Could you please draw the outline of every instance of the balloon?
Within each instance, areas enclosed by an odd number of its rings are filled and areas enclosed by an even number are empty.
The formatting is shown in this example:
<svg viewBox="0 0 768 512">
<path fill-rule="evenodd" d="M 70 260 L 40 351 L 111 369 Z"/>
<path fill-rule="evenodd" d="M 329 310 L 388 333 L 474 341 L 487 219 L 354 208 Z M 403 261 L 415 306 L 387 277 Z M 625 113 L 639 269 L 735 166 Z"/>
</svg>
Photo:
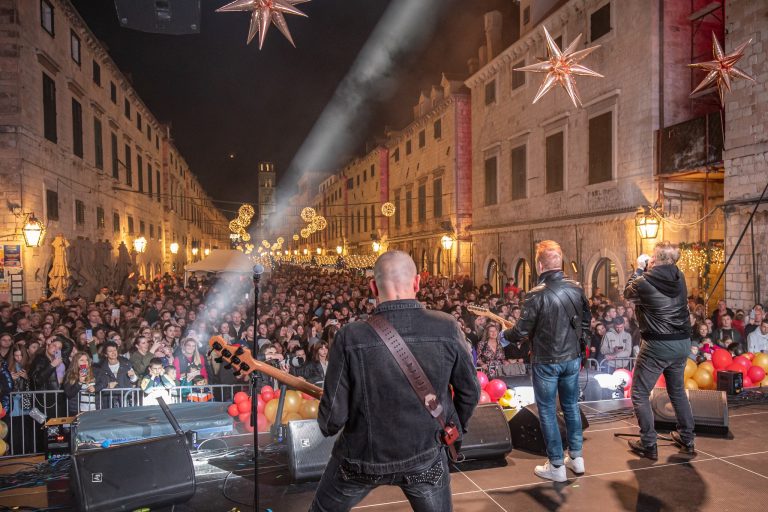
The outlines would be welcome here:
<svg viewBox="0 0 768 512">
<path fill-rule="evenodd" d="M 228 406 L 227 411 L 228 414 L 233 417 L 238 416 L 239 412 L 237 404 L 232 404 Z"/>
<path fill-rule="evenodd" d="M 620 368 L 613 371 L 613 376 L 620 378 L 624 383 L 625 388 L 631 387 L 633 379 L 633 375 L 626 369 Z"/>
<path fill-rule="evenodd" d="M 0 439 L 0 456 L 5 454 L 8 448 L 8 446 L 6 442 L 4 440 Z"/>
<path fill-rule="evenodd" d="M 251 413 L 249 412 L 245 412 L 247 413 L 240 413 L 238 416 L 239 421 L 243 423 L 250 423 L 250 419 Z"/>
<path fill-rule="evenodd" d="M 752 382 L 756 383 L 760 383 L 765 378 L 766 374 L 765 370 L 758 366 L 753 366 L 748 369 L 747 375 Z"/>
<path fill-rule="evenodd" d="M 755 354 L 751 352 L 747 352 L 742 355 L 747 358 L 751 361 L 753 361 Z"/>
<path fill-rule="evenodd" d="M 768 387 L 768 373 L 765 378 L 764 378 L 760 384 L 760 386 L 767 387 Z"/>
<path fill-rule="evenodd" d="M 0 439 L 4 439 L 7 435 L 8 431 L 8 427 L 6 423 L 0 421 Z"/>
<path fill-rule="evenodd" d="M 249 412 L 251 408 L 251 404 L 249 400 L 247 401 L 240 401 L 242 402 L 236 404 L 237 409 L 239 414 L 240 413 L 244 413 Z"/>
<path fill-rule="evenodd" d="M 279 398 L 281 394 L 281 393 L 280 389 L 276 389 L 275 391 L 274 389 L 274 398 Z"/>
<path fill-rule="evenodd" d="M 263 391 L 260 396 L 265 403 L 271 402 L 270 401 L 275 398 L 275 396 L 274 392 L 270 389 Z M 268 387 L 270 386 L 266 386 L 264 387 Z"/>
<path fill-rule="evenodd" d="M 269 428 L 269 422 L 267 418 L 263 415 L 259 415 L 257 421 L 258 432 L 268 432 Z"/>
<path fill-rule="evenodd" d="M 491 403 L 491 398 L 488 392 L 484 390 L 480 392 L 480 396 L 478 404 L 482 404 L 487 403 Z"/>
<path fill-rule="evenodd" d="M 301 416 L 298 412 L 289 412 L 283 416 L 283 423 L 287 423 L 291 421 L 296 421 L 304 419 Z"/>
<path fill-rule="evenodd" d="M 728 371 L 738 372 L 744 374 L 746 374 L 746 370 L 743 365 L 742 365 L 737 362 L 733 362 L 725 369 Z"/>
<path fill-rule="evenodd" d="M 266 403 L 264 410 L 264 414 L 270 423 L 274 423 L 278 405 L 278 399 L 272 399 Z"/>
<path fill-rule="evenodd" d="M 686 361 L 686 365 L 684 371 L 684 379 L 686 380 L 691 379 L 697 368 L 697 366 L 695 362 L 689 358 Z"/>
<path fill-rule="evenodd" d="M 712 362 L 715 369 L 719 370 L 724 369 L 728 366 L 733 362 L 733 358 L 729 352 L 723 349 L 717 349 L 712 355 Z"/>
<path fill-rule="evenodd" d="M 243 424 L 246 431 L 251 433 L 254 431 L 254 427 L 249 422 Z"/>
<path fill-rule="evenodd" d="M 752 361 L 752 364 L 758 366 L 762 367 L 768 373 L 768 354 L 764 353 L 756 353 Z"/>
<path fill-rule="evenodd" d="M 700 389 L 709 389 L 714 382 L 714 378 L 713 374 L 709 372 L 706 368 L 699 367 L 696 371 L 693 376 L 693 380 L 697 383 Z"/>
<path fill-rule="evenodd" d="M 665 378 L 663 374 L 661 374 L 656 384 L 655 383 L 655 387 L 659 387 L 666 388 L 666 382 Z"/>
<path fill-rule="evenodd" d="M 488 376 L 483 372 L 482 371 L 478 371 L 477 373 L 477 377 L 480 387 L 481 390 L 484 390 L 489 382 Z"/>
<path fill-rule="evenodd" d="M 6 416 L 6 412 L 7 412 L 1 404 L 0 407 L 0 419 L 4 418 Z"/>
<path fill-rule="evenodd" d="M 485 389 L 488 393 L 490 397 L 493 402 L 497 401 L 505 393 L 507 389 L 507 385 L 503 380 L 499 379 L 492 379 L 488 384 Z"/>
<path fill-rule="evenodd" d="M 741 365 L 746 369 L 748 370 L 752 365 L 752 364 L 751 360 L 746 357 L 742 355 L 740 356 L 734 357 L 733 362 Z"/>
<path fill-rule="evenodd" d="M 511 407 L 514 399 L 514 390 L 510 389 L 507 389 L 502 397 L 497 402 L 503 407 Z"/>
<path fill-rule="evenodd" d="M 699 389 L 698 383 L 695 380 L 691 379 L 686 379 L 685 382 L 685 386 L 684 384 L 685 389 L 695 390 Z"/>
<path fill-rule="evenodd" d="M 300 394 L 295 391 L 288 391 L 284 399 L 284 412 L 289 413 L 298 413 L 301 403 Z"/>
<path fill-rule="evenodd" d="M 301 398 L 304 400 L 313 400 L 314 398 L 314 397 L 306 393 L 302 392 L 301 393 Z"/>
<path fill-rule="evenodd" d="M 246 393 L 242 391 L 238 392 L 234 395 L 234 403 L 238 404 L 239 403 L 248 399 L 249 395 Z"/>
<path fill-rule="evenodd" d="M 266 391 L 274 393 L 275 389 L 272 386 L 268 385 L 264 385 L 260 390 L 259 394 L 262 394 Z"/>
<path fill-rule="evenodd" d="M 710 361 L 706 361 L 698 365 L 698 368 L 706 370 L 712 374 L 714 374 L 715 368 L 712 362 Z"/>
<path fill-rule="evenodd" d="M 319 403 L 317 400 L 307 400 L 300 405 L 299 414 L 305 419 L 316 419 L 318 415 Z"/>
<path fill-rule="evenodd" d="M 261 414 L 263 414 L 266 403 L 259 394 L 257 397 L 257 412 Z"/>
<path fill-rule="evenodd" d="M 755 387 L 755 385 L 751 379 L 749 377 L 745 376 L 744 378 L 743 376 L 743 388 L 748 388 Z"/>
</svg>

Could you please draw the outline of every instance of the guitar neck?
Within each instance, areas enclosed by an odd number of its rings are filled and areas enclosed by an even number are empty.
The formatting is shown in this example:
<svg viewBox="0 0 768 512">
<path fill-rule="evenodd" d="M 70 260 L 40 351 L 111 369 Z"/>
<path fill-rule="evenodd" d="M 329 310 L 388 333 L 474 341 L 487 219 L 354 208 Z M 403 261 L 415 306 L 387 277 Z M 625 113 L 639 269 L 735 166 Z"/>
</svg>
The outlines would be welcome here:
<svg viewBox="0 0 768 512">
<path fill-rule="evenodd" d="M 479 316 L 483 316 L 491 319 L 499 323 L 504 327 L 511 328 L 511 322 L 487 310 L 479 308 L 471 308 L 468 310 Z"/>
<path fill-rule="evenodd" d="M 276 379 L 280 382 L 312 396 L 318 399 L 322 398 L 323 389 L 306 381 L 294 376 L 289 373 L 274 367 L 266 363 L 256 360 L 252 360 L 247 362 L 252 369 L 247 373 L 254 371 L 258 371 Z"/>
</svg>

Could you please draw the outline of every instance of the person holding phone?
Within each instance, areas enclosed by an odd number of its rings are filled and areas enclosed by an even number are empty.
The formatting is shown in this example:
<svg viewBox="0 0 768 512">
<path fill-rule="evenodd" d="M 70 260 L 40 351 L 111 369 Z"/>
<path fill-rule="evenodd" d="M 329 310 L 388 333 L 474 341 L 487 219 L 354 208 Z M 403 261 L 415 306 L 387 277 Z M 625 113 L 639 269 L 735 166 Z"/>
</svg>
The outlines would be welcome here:
<svg viewBox="0 0 768 512">
<path fill-rule="evenodd" d="M 95 369 L 96 385 L 96 391 L 102 394 L 101 408 L 107 408 L 116 406 L 121 407 L 125 401 L 122 393 L 105 392 L 101 393 L 104 390 L 127 388 L 131 388 L 139 380 L 129 361 L 123 358 L 118 355 L 118 345 L 111 341 L 104 344 L 103 353 L 103 362 Z"/>
<path fill-rule="evenodd" d="M 66 362 L 62 357 L 62 342 L 58 339 L 53 339 L 42 352 L 35 356 L 30 369 L 30 374 L 33 390 L 39 391 L 44 390 L 60 390 L 64 376 L 66 366 Z"/>
<path fill-rule="evenodd" d="M 85 353 L 79 353 L 68 369 L 65 376 L 63 386 L 64 391 L 67 397 L 68 414 L 73 415 L 85 411 L 91 411 L 96 409 L 95 392 L 95 379 L 92 361 L 89 355 Z"/>
</svg>

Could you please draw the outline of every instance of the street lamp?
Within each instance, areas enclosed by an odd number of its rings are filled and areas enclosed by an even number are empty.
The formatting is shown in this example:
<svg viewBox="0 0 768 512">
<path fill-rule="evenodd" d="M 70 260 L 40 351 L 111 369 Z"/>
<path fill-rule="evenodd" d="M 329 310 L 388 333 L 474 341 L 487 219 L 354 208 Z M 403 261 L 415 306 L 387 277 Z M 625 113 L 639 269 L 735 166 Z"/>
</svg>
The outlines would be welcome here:
<svg viewBox="0 0 768 512">
<path fill-rule="evenodd" d="M 321 255 L 322 254 L 322 250 L 319 246 L 316 250 L 317 255 Z"/>
<path fill-rule="evenodd" d="M 210 248 L 205 248 L 204 250 L 204 254 L 205 256 L 209 256 L 211 251 L 210 252 Z"/>
<path fill-rule="evenodd" d="M 179 249 L 179 244 L 176 242 L 172 242 L 169 247 L 171 253 L 175 255 L 178 253 Z"/>
<path fill-rule="evenodd" d="M 648 208 L 644 208 L 643 211 L 637 213 L 635 221 L 637 229 L 638 229 L 641 239 L 654 239 L 657 237 L 659 226 L 659 221 L 655 216 L 651 214 Z"/>
<path fill-rule="evenodd" d="M 343 251 L 343 247 L 339 245 L 339 246 L 336 247 L 336 251 L 338 255 L 341 255 Z"/>
<path fill-rule="evenodd" d="M 147 243 L 147 242 L 146 238 L 142 236 L 138 238 L 133 241 L 133 246 L 134 250 L 138 253 L 144 253 L 146 249 Z"/>
<path fill-rule="evenodd" d="M 45 228 L 41 222 L 32 214 L 30 214 L 22 230 L 24 240 L 27 247 L 38 247 L 41 245 L 45 232 Z"/>
<path fill-rule="evenodd" d="M 193 256 L 197 256 L 199 249 L 197 247 L 193 247 L 191 250 Z"/>
<path fill-rule="evenodd" d="M 372 248 L 374 253 L 378 253 L 379 252 L 381 248 L 381 244 L 378 240 L 374 240 L 372 243 Z"/>
<path fill-rule="evenodd" d="M 448 251 L 452 248 L 454 241 L 453 237 L 447 234 L 441 238 L 441 244 L 443 248 L 444 249 Z"/>
<path fill-rule="evenodd" d="M 305 248 L 303 250 L 303 255 L 306 255 L 304 256 L 308 255 L 308 250 L 309 249 Z"/>
</svg>

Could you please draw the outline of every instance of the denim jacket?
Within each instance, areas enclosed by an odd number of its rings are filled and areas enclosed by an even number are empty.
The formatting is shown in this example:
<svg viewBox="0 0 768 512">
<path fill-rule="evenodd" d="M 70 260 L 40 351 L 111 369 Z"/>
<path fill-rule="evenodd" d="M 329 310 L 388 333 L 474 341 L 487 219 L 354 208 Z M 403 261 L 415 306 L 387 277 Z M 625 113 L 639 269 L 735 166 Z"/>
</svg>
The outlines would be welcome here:
<svg viewBox="0 0 768 512">
<path fill-rule="evenodd" d="M 338 331 L 330 349 L 323 396 L 320 402 L 318 422 L 324 436 L 331 436 L 343 429 L 334 446 L 333 455 L 348 469 L 355 472 L 376 475 L 406 471 L 435 459 L 440 451 L 439 424 L 426 410 L 388 349 L 366 322 L 359 321 L 348 324 Z M 373 313 L 385 317 L 405 341 L 431 382 L 445 411 L 446 421 L 453 421 L 464 432 L 478 401 L 480 392 L 470 354 L 459 326 L 453 317 L 444 313 L 425 309 L 416 299 L 385 301 Z M 453 385 L 454 395 L 452 400 L 449 385 Z"/>
</svg>

